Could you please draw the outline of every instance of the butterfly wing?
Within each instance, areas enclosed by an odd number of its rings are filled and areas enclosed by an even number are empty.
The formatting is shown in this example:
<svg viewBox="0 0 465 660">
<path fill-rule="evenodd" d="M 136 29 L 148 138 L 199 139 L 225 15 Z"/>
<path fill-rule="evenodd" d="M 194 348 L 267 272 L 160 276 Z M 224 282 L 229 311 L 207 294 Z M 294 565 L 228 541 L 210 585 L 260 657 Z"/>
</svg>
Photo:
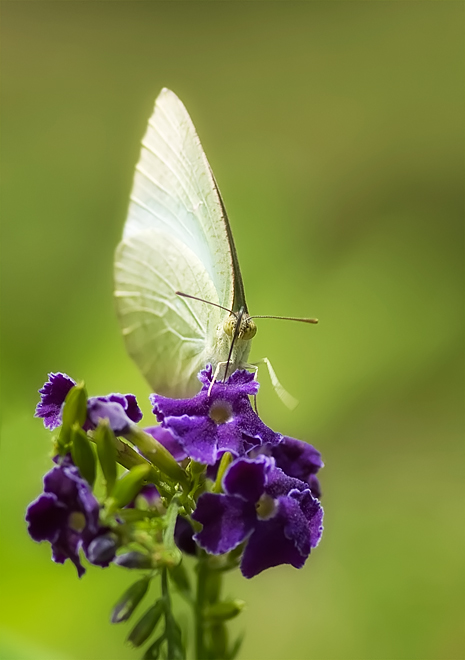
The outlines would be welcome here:
<svg viewBox="0 0 465 660">
<path fill-rule="evenodd" d="M 117 251 L 115 267 L 117 309 L 128 350 L 156 392 L 174 396 L 183 396 L 193 392 L 193 375 L 209 361 L 220 361 L 225 357 L 216 353 L 216 330 L 223 313 L 209 305 L 176 297 L 177 290 L 206 299 L 231 309 L 245 304 L 242 282 L 231 232 L 219 191 L 191 120 L 184 106 L 173 92 L 164 88 L 158 97 L 143 140 L 140 158 L 137 164 L 123 239 Z"/>
<path fill-rule="evenodd" d="M 218 302 L 218 294 L 208 273 L 198 258 L 186 245 L 170 234 L 152 229 L 148 229 L 126 239 L 118 246 L 115 265 L 116 290 L 115 295 L 124 338 L 129 352 L 154 390 L 161 393 L 179 397 L 190 396 L 200 389 L 196 374 L 209 360 L 214 348 L 216 329 L 221 317 L 221 310 L 213 306 L 177 296 L 175 291 L 188 289 L 194 295 Z"/>
</svg>

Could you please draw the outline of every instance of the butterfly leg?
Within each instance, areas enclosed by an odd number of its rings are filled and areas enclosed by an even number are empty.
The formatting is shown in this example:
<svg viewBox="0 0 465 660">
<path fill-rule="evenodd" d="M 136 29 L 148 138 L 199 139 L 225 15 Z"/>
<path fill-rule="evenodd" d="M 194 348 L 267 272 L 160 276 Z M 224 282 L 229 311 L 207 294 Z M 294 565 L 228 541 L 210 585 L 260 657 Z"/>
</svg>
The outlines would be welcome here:
<svg viewBox="0 0 465 660">
<path fill-rule="evenodd" d="M 214 384 L 217 380 L 222 366 L 225 366 L 229 363 L 225 362 L 219 362 L 216 367 L 211 383 L 208 390 L 208 394 L 206 395 L 210 396 L 212 388 Z"/>
<path fill-rule="evenodd" d="M 285 405 L 292 411 L 298 404 L 298 400 L 296 399 L 286 391 L 279 381 L 273 368 L 268 358 L 262 358 L 255 363 L 251 365 L 243 365 L 251 368 L 255 368 L 258 372 L 258 364 L 265 364 L 268 370 L 271 382 L 278 396 Z"/>
<path fill-rule="evenodd" d="M 254 380 L 257 380 L 258 374 L 258 365 L 254 364 L 243 364 L 245 365 L 240 365 L 244 368 L 246 368 L 254 371 Z M 257 394 L 253 395 L 254 402 L 254 406 L 256 414 L 259 415 L 258 411 L 257 400 Z"/>
</svg>

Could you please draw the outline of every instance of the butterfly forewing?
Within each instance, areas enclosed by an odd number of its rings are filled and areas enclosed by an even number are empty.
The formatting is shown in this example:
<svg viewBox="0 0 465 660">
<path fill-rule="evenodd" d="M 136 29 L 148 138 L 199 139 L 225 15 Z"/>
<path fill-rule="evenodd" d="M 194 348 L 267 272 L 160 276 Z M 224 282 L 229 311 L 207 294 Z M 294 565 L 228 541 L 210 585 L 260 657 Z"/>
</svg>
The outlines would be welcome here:
<svg viewBox="0 0 465 660">
<path fill-rule="evenodd" d="M 233 267 L 230 247 L 220 199 L 206 158 L 192 122 L 184 106 L 173 92 L 164 88 L 158 97 L 143 140 L 140 158 L 136 168 L 128 216 L 123 237 L 131 236 L 147 228 L 160 229 L 176 237 L 187 245 L 198 257 L 210 276 L 217 290 L 220 304 L 231 308 L 233 301 Z"/>
<path fill-rule="evenodd" d="M 128 214 L 121 243 L 117 251 L 115 266 L 117 310 L 128 350 L 155 391 L 171 396 L 188 396 L 199 388 L 195 373 L 209 362 L 216 363 L 225 359 L 225 342 L 217 343 L 217 330 L 225 313 L 209 305 L 179 297 L 176 290 L 199 297 L 230 309 L 237 309 L 245 304 L 242 282 L 229 224 L 216 183 L 192 122 L 184 106 L 173 92 L 164 88 L 158 97 L 144 137 L 139 161 L 136 167 Z"/>
</svg>

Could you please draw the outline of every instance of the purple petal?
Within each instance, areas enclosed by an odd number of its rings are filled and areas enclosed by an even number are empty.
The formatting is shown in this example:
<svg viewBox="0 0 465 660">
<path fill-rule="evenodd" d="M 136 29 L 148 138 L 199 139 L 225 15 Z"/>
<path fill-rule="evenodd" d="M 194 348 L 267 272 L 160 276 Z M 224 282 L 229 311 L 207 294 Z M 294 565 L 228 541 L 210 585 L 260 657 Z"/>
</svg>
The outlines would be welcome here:
<svg viewBox="0 0 465 660">
<path fill-rule="evenodd" d="M 178 441 L 170 430 L 159 425 L 160 426 L 156 426 L 143 429 L 151 435 L 169 451 L 176 461 L 180 462 L 186 458 L 187 454 L 179 441 Z"/>
<path fill-rule="evenodd" d="M 111 428 L 115 434 L 120 435 L 126 433 L 133 422 L 127 415 L 123 406 L 115 400 L 110 402 L 106 397 L 91 397 L 88 401 L 88 418 L 95 427 L 101 419 L 108 419 Z"/>
<path fill-rule="evenodd" d="M 79 554 L 80 538 L 78 534 L 69 532 L 61 534 L 57 542 L 52 544 L 52 558 L 55 563 L 64 563 L 65 560 L 69 558 L 75 566 L 77 570 L 79 579 L 86 572 L 80 561 Z"/>
<path fill-rule="evenodd" d="M 241 563 L 241 571 L 245 578 L 251 578 L 266 569 L 282 564 L 290 564 L 296 568 L 302 568 L 310 551 L 309 531 L 306 518 L 300 509 L 298 502 L 289 497 L 283 497 L 278 500 L 277 510 L 273 517 L 265 520 L 259 520 L 245 548 Z"/>
<path fill-rule="evenodd" d="M 37 542 L 44 541 L 48 541 L 52 543 L 57 540 L 61 529 L 68 516 L 66 508 L 58 502 L 57 498 L 54 494 L 48 493 L 44 493 L 28 506 L 26 514 L 26 520 L 28 523 L 28 531 L 31 537 Z"/>
<path fill-rule="evenodd" d="M 190 457 L 199 462 L 205 464 L 214 464 L 217 458 L 217 442 L 216 425 L 210 418 L 200 417 L 189 417 L 187 414 L 179 417 L 169 417 L 165 418 L 164 424 L 174 433 L 184 449 Z"/>
<path fill-rule="evenodd" d="M 313 474 L 309 476 L 308 480 L 308 484 L 313 497 L 320 499 L 322 494 L 321 492 L 321 488 L 319 480 L 316 475 Z"/>
<path fill-rule="evenodd" d="M 193 538 L 194 532 L 193 528 L 189 521 L 181 516 L 178 516 L 176 521 L 174 533 L 174 539 L 177 546 L 184 553 L 195 556 L 197 553 L 197 546 Z"/>
<path fill-rule="evenodd" d="M 144 497 L 149 506 L 154 506 L 159 501 L 160 497 L 159 491 L 154 484 L 148 484 L 143 486 L 139 493 L 140 496 Z"/>
<path fill-rule="evenodd" d="M 74 466 L 70 467 L 56 466 L 44 476 L 44 491 L 47 493 L 53 493 L 57 497 L 59 501 L 67 505 L 71 505 L 75 502 L 77 495 L 77 481 L 80 479 L 78 471 Z"/>
<path fill-rule="evenodd" d="M 246 539 L 253 529 L 256 523 L 256 514 L 254 505 L 233 496 L 208 493 L 204 493 L 198 500 L 197 507 L 191 517 L 203 525 L 202 531 L 195 534 L 194 539 L 200 546 L 212 554 L 222 554 L 233 549 Z"/>
<path fill-rule="evenodd" d="M 131 421 L 138 423 L 142 419 L 143 415 L 137 403 L 135 395 L 129 394 L 123 395 L 118 393 L 114 393 L 106 396 L 95 397 L 101 401 L 115 402 L 120 404 Z"/>
<path fill-rule="evenodd" d="M 133 422 L 137 423 L 142 420 L 143 414 L 137 403 L 135 395 L 131 394 L 126 394 L 125 396 L 127 403 L 126 414 Z"/>
<path fill-rule="evenodd" d="M 265 490 L 271 497 L 276 498 L 280 496 L 287 495 L 290 491 L 294 489 L 299 491 L 308 490 L 308 484 L 300 480 L 288 476 L 280 468 L 276 468 L 269 473 Z"/>
<path fill-rule="evenodd" d="M 217 396 L 223 391 L 222 388 L 227 388 L 234 397 L 238 395 L 253 395 L 257 394 L 259 387 L 259 383 L 255 379 L 255 374 L 246 370 L 237 370 L 227 379 L 226 383 L 219 381 L 215 382 L 212 389 L 211 396 Z M 198 374 L 198 378 L 203 386 L 201 392 L 209 390 L 213 376 L 213 370 L 211 365 L 208 365 L 206 369 L 202 371 Z"/>
<path fill-rule="evenodd" d="M 62 421 L 61 412 L 62 406 L 70 389 L 76 385 L 75 381 L 65 374 L 59 372 L 57 373 L 48 373 L 49 379 L 39 391 L 41 398 L 35 410 L 35 416 L 44 419 L 44 426 L 49 429 L 52 430 L 61 425 Z"/>
<path fill-rule="evenodd" d="M 265 489 L 268 474 L 274 465 L 274 460 L 264 456 L 260 456 L 255 459 L 239 458 L 231 464 L 227 470 L 223 479 L 223 486 L 226 493 L 230 495 L 235 495 L 245 500 L 253 503 L 258 502 Z"/>
<path fill-rule="evenodd" d="M 280 443 L 271 449 L 271 455 L 275 458 L 277 467 L 281 468 L 287 475 L 299 479 L 308 483 L 311 474 L 316 474 L 324 465 L 320 453 L 311 445 L 305 442 L 289 437 L 284 437 Z"/>
<path fill-rule="evenodd" d="M 308 523 L 310 545 L 312 549 L 317 546 L 321 538 L 323 530 L 323 509 L 317 499 L 313 497 L 310 491 L 306 490 L 302 492 L 296 490 L 289 493 L 289 497 L 295 499 L 298 503 L 300 508 Z"/>
</svg>

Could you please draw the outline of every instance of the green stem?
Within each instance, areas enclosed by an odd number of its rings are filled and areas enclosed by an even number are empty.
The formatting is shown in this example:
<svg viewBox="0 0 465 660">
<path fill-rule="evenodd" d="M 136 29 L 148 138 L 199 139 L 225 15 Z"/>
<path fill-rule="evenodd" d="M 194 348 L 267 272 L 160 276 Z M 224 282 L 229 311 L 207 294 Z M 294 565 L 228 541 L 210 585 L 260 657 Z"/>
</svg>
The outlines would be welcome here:
<svg viewBox="0 0 465 660">
<path fill-rule="evenodd" d="M 206 592 L 208 573 L 208 567 L 204 556 L 199 559 L 197 570 L 197 585 L 196 600 L 194 604 L 195 626 L 195 660 L 205 660 L 204 631 L 204 621 L 203 614 L 206 603 Z"/>
</svg>

